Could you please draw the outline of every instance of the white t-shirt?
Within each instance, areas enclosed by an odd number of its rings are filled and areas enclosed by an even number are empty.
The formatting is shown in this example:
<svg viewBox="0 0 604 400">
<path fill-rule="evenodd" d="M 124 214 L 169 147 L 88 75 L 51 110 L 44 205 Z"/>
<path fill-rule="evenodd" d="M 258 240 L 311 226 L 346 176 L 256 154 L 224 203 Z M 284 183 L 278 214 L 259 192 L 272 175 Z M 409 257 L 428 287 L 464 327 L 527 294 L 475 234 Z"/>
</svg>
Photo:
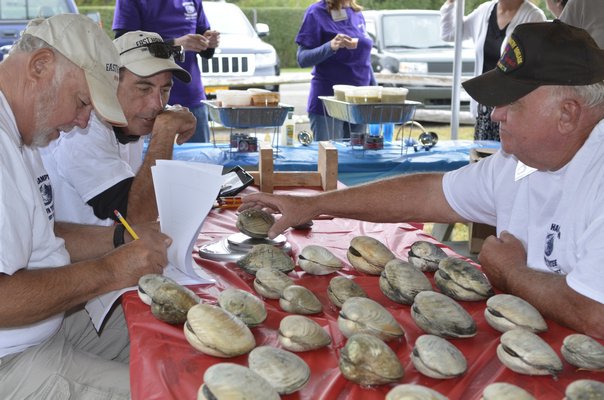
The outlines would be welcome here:
<svg viewBox="0 0 604 400">
<path fill-rule="evenodd" d="M 563 169 L 553 172 L 536 171 L 515 181 L 516 170 L 519 164 L 516 158 L 501 151 L 478 162 L 445 174 L 443 188 L 447 200 L 454 210 L 468 220 L 495 225 L 498 233 L 505 230 L 516 236 L 524 245 L 527 251 L 528 265 L 534 269 L 566 275 L 567 284 L 576 291 L 600 303 L 604 303 L 604 230 L 604 149 L 604 121 L 599 122 L 584 145 L 570 162 Z"/>
<path fill-rule="evenodd" d="M 565 6 L 560 16 L 560 20 L 570 25 L 585 29 L 594 39 L 600 48 L 604 48 L 604 5 L 601 1 L 595 0 L 571 0 Z"/>
<path fill-rule="evenodd" d="M 0 233 L 2 240 L 0 247 L 0 273 L 11 275 L 21 269 L 63 266 L 71 261 L 64 245 L 64 241 L 54 235 L 53 200 L 48 178 L 37 150 L 21 145 L 21 138 L 16 126 L 14 116 L 3 94 L 0 91 Z M 31 325 L 14 328 L 0 328 L 0 357 L 22 351 L 29 347 L 40 343 L 55 333 L 60 327 L 63 317 L 63 313 Z"/>
<path fill-rule="evenodd" d="M 142 163 L 143 139 L 123 145 L 118 142 L 112 128 L 97 117 L 93 111 L 87 129 L 76 128 L 69 132 L 61 132 L 60 138 L 52 142 L 45 148 L 40 151 L 51 181 L 54 195 L 57 200 L 55 204 L 56 221 L 108 226 L 114 223 L 113 219 L 100 219 L 94 215 L 93 208 L 86 203 L 91 199 L 123 180 L 135 176 Z"/>
</svg>

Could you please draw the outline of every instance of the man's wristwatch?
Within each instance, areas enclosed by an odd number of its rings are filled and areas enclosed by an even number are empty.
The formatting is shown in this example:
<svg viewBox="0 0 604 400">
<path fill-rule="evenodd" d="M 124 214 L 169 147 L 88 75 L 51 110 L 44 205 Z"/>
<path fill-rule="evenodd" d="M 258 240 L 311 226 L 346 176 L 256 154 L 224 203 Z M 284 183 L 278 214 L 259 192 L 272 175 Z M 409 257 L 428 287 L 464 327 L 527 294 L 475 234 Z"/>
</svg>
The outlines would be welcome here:
<svg viewBox="0 0 604 400">
<path fill-rule="evenodd" d="M 124 244 L 125 244 L 124 234 L 125 230 L 125 228 L 123 224 L 119 223 L 115 225 L 115 226 L 113 238 L 113 243 L 115 248 L 116 248 Z"/>
</svg>

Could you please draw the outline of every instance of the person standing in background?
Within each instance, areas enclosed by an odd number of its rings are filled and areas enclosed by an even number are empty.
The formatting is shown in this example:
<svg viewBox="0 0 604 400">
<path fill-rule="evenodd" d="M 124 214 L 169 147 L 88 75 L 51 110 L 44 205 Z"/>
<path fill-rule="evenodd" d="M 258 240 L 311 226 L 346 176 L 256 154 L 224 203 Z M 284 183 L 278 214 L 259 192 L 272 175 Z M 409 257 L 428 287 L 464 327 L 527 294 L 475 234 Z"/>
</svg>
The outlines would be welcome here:
<svg viewBox="0 0 604 400">
<path fill-rule="evenodd" d="M 476 48 L 475 59 L 475 77 L 495 68 L 509 37 L 517 25 L 528 22 L 541 22 L 546 20 L 545 14 L 536 6 L 528 0 L 491 0 L 480 5 L 463 19 L 463 39 L 472 39 Z M 499 123 L 491 121 L 491 113 L 494 107 L 478 104 L 473 98 L 470 104 L 472 115 L 476 118 L 474 140 L 499 140 Z M 446 41 L 455 41 L 455 0 L 447 0 L 440 9 L 441 15 L 441 38 Z"/>
<path fill-rule="evenodd" d="M 546 5 L 548 10 L 553 14 L 555 18 L 559 18 L 561 14 L 564 9 L 567 2 L 567 0 L 546 0 Z"/>
<path fill-rule="evenodd" d="M 117 38 L 129 31 L 139 30 L 158 33 L 167 44 L 182 46 L 187 53 L 183 60 L 177 60 L 177 64 L 190 73 L 192 80 L 188 85 L 183 82 L 175 81 L 169 99 L 169 104 L 187 107 L 197 118 L 197 125 L 196 132 L 188 142 L 209 142 L 208 108 L 201 101 L 206 99 L 204 88 L 201 79 L 201 73 L 196 54 L 208 59 L 213 57 L 215 49 L 219 44 L 219 32 L 212 30 L 203 10 L 202 0 L 116 0 L 113 24 L 112 28 Z"/>
<path fill-rule="evenodd" d="M 326 115 L 319 96 L 330 96 L 334 94 L 332 86 L 336 84 L 359 86 L 376 85 L 372 69 L 370 53 L 373 43 L 365 28 L 365 20 L 362 14 L 362 7 L 357 4 L 355 0 L 321 0 L 307 8 L 296 39 L 298 45 L 297 60 L 301 68 L 313 66 L 311 84 L 307 107 L 311 130 L 316 141 L 330 139 L 329 131 L 334 139 L 350 137 L 350 130 L 363 133 L 365 125 L 350 125 L 343 121 L 334 119 Z"/>
<path fill-rule="evenodd" d="M 570 0 L 559 17 L 561 21 L 571 25 L 585 29 L 594 39 L 600 48 L 604 48 L 604 5 L 601 1 L 593 0 Z"/>
</svg>

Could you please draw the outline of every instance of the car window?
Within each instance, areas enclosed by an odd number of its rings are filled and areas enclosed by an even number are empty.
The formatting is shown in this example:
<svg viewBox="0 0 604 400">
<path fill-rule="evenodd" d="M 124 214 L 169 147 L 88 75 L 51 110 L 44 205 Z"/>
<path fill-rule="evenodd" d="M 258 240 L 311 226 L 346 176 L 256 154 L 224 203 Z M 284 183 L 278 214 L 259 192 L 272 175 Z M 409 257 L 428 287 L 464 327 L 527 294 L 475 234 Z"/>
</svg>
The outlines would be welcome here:
<svg viewBox="0 0 604 400">
<path fill-rule="evenodd" d="M 383 15 L 383 30 L 384 46 L 387 48 L 424 48 L 449 47 L 453 47 L 453 43 L 444 42 L 440 37 L 440 15 L 424 15 L 420 17 L 416 15 Z"/>
<path fill-rule="evenodd" d="M 204 11 L 212 29 L 217 31 L 224 35 L 234 34 L 233 35 L 255 36 L 255 32 L 253 28 L 244 13 L 239 8 L 233 7 L 226 8 L 220 6 L 226 4 L 216 3 L 203 3 Z"/>
<path fill-rule="evenodd" d="M 17 20 L 27 20 L 39 17 L 48 17 L 56 14 L 72 12 L 65 1 L 59 0 L 29 0 L 25 1 L 21 0 L 0 0 L 0 19 Z"/>
</svg>

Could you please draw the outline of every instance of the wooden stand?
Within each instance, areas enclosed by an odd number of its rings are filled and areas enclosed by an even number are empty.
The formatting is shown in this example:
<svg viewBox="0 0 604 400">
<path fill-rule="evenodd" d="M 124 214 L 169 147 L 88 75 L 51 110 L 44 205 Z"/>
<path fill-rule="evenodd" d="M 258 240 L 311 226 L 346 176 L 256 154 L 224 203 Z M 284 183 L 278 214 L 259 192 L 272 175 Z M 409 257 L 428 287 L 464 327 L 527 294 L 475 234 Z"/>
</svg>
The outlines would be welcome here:
<svg viewBox="0 0 604 400">
<path fill-rule="evenodd" d="M 278 172 L 274 172 L 273 150 L 270 144 L 260 143 L 258 171 L 251 171 L 250 173 L 254 178 L 254 184 L 258 186 L 262 192 L 272 193 L 275 187 L 301 186 L 304 187 L 310 186 L 321 187 L 325 190 L 332 190 L 337 188 L 338 163 L 337 149 L 328 141 L 318 143 L 318 168 L 317 172 L 298 172 L 294 171 Z"/>
</svg>

